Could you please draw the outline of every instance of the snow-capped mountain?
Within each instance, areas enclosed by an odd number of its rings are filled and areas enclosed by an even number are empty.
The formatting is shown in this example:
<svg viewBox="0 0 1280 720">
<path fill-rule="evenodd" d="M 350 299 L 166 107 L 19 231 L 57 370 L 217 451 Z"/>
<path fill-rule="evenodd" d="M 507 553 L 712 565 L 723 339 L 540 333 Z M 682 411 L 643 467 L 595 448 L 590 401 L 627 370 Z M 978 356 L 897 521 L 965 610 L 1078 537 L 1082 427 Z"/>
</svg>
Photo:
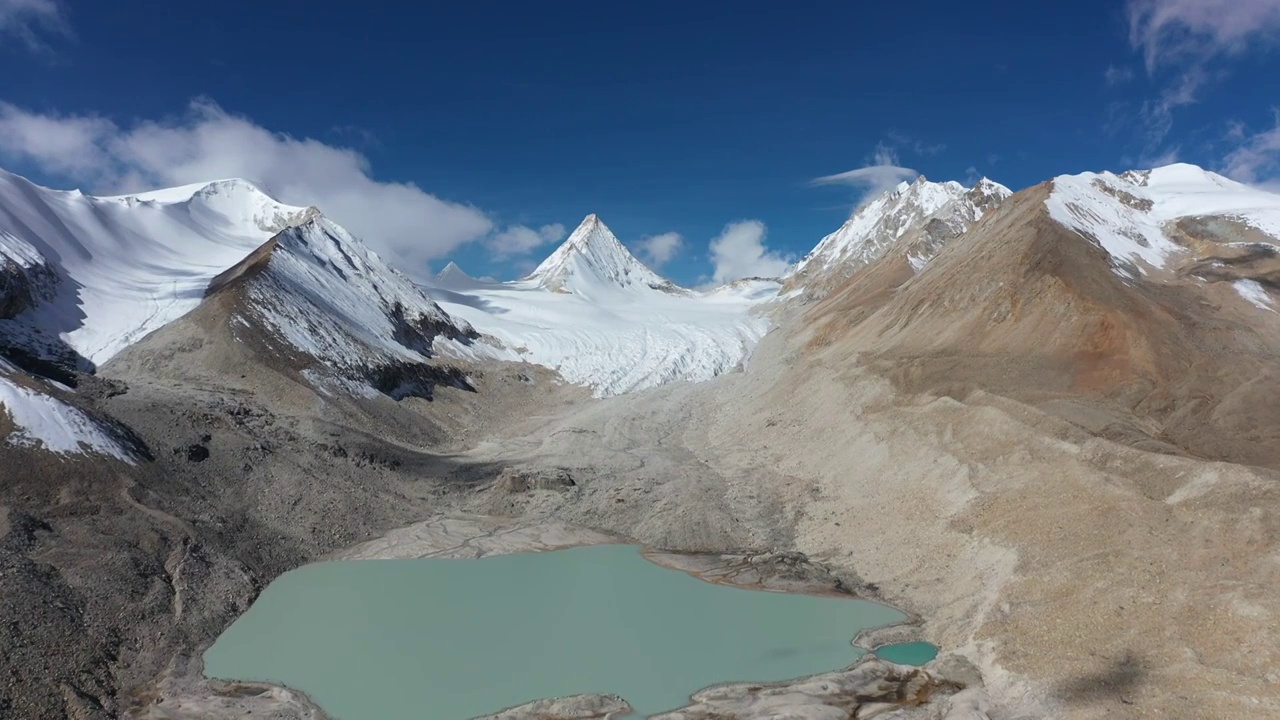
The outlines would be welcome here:
<svg viewBox="0 0 1280 720">
<path fill-rule="evenodd" d="M 451 261 L 435 276 L 432 285 L 438 287 L 453 290 L 460 290 L 474 288 L 490 280 L 482 280 L 471 276 L 464 271 L 455 263 Z"/>
<path fill-rule="evenodd" d="M 913 273 L 896 249 L 882 256 L 807 311 L 801 322 L 816 346 L 840 349 L 839 361 L 868 358 L 897 382 L 921 392 L 956 392 L 958 388 L 975 388 L 1031 402 L 1073 423 L 1144 448 L 1170 452 L 1172 445 L 1206 457 L 1232 453 L 1263 465 L 1277 462 L 1273 439 L 1280 433 L 1280 408 L 1274 401 L 1280 387 L 1280 197 L 1187 164 L 1149 170 L 1061 177 L 1015 194 L 944 247 L 922 270 Z"/>
<path fill-rule="evenodd" d="M 1046 204 L 1052 217 L 1107 251 L 1117 272 L 1129 278 L 1161 274 L 1202 258 L 1203 253 L 1265 245 L 1273 255 L 1280 232 L 1280 196 L 1253 188 L 1189 164 L 1177 164 L 1146 171 L 1131 171 L 1118 175 L 1107 172 L 1056 177 L 1052 182 L 1052 191 Z M 1238 259 L 1218 258 L 1217 265 L 1239 265 Z M 1216 223 L 1205 222 L 1206 218 L 1218 218 Z"/>
<path fill-rule="evenodd" d="M 215 280 L 212 288 L 217 292 L 223 283 L 245 275 L 252 275 L 248 288 L 249 308 L 280 337 L 319 362 L 354 378 L 364 375 L 369 368 L 396 362 L 420 363 L 433 354 L 432 343 L 437 336 L 466 341 L 476 334 L 466 322 L 452 318 L 405 276 L 390 267 L 344 229 L 318 213 L 311 218 L 276 235 L 265 249 L 270 254 L 251 257 Z M 266 264 L 262 272 L 253 272 L 259 264 Z"/>
<path fill-rule="evenodd" d="M 814 249 L 799 262 L 786 280 L 784 291 L 802 289 L 811 297 L 820 297 L 852 274 L 883 256 L 896 246 L 911 245 L 906 249 L 911 267 L 917 272 L 951 239 L 958 236 L 1011 195 L 1010 189 L 984 178 L 969 189 L 956 182 L 933 183 L 921 177 L 911 183 L 902 183 L 856 211 L 838 230 L 822 239 Z"/>
<path fill-rule="evenodd" d="M 687 291 L 655 273 L 632 255 L 605 224 L 594 214 L 589 214 L 566 241 L 531 273 L 526 280 L 551 291 L 577 294 L 589 297 L 602 291 L 608 292 L 620 289 L 651 289 L 683 294 Z"/>
<path fill-rule="evenodd" d="M 704 294 L 682 289 L 651 271 L 631 255 L 599 218 L 591 214 L 564 244 L 525 279 L 508 283 L 482 283 L 463 288 L 448 280 L 466 276 L 459 270 L 449 273 L 445 283 L 431 286 L 431 292 L 450 315 L 466 319 L 498 343 L 439 343 L 445 351 L 468 357 L 530 362 L 557 370 L 568 381 L 589 386 L 599 398 L 672 382 L 705 380 L 739 367 L 769 327 L 768 320 L 750 310 L 777 295 L 777 281 L 753 280 Z"/>
<path fill-rule="evenodd" d="M 246 180 L 225 180 L 118 197 L 97 197 L 42 188 L 16 175 L 0 172 L 0 256 L 3 260 L 0 341 L 11 352 L 89 371 L 140 338 L 193 310 L 211 293 L 252 269 L 270 269 L 252 288 L 253 308 L 280 336 L 317 359 L 340 367 L 370 360 L 369 351 L 382 358 L 421 357 L 429 352 L 429 339 L 439 334 L 465 338 L 475 333 L 464 323 L 455 323 L 415 285 L 316 209 L 279 204 Z"/>
<path fill-rule="evenodd" d="M 86 371 L 106 361 L 132 342 L 197 307 L 213 277 L 237 263 L 278 232 L 308 215 L 308 209 L 281 205 L 244 180 L 229 180 L 121 197 L 92 197 L 76 191 L 55 191 L 40 187 L 18 176 L 0 170 L 0 256 L 3 260 L 0 292 L 0 345 Z"/>
</svg>

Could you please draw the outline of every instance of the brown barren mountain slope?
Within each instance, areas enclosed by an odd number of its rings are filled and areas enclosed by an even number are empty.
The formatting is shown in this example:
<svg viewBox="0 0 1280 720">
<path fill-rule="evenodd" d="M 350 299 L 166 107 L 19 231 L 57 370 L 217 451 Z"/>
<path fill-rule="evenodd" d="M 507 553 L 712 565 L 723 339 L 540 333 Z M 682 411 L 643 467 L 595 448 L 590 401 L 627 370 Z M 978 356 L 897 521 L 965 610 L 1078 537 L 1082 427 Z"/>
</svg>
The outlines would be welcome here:
<svg viewBox="0 0 1280 720">
<path fill-rule="evenodd" d="M 1202 458 L 1280 467 L 1280 330 L 1280 314 L 1254 307 L 1206 269 L 1211 268 L 1220 280 L 1268 276 L 1270 258 L 1247 258 L 1225 268 L 1206 259 L 1231 253 L 1199 232 L 1195 241 L 1183 231 L 1183 243 L 1202 246 L 1179 272 L 1148 280 L 1133 280 L 1114 273 L 1105 250 L 1050 218 L 1044 204 L 1051 182 L 1021 192 L 944 249 L 919 275 L 911 277 L 893 253 L 857 274 L 828 299 L 810 309 L 811 350 L 862 360 L 905 389 L 962 397 L 978 388 L 1024 401 L 1102 436 L 1145 449 L 1183 453 Z M 1182 221 L 1180 230 L 1206 224 Z"/>
</svg>

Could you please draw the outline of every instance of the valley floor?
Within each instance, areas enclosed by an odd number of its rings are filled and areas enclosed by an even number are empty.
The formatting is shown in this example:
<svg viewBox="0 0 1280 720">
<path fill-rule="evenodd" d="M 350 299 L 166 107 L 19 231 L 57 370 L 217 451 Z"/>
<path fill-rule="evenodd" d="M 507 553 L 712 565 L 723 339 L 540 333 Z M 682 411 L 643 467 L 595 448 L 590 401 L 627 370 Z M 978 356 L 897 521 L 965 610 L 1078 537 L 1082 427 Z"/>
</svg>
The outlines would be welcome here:
<svg viewBox="0 0 1280 720">
<path fill-rule="evenodd" d="M 567 468 L 580 482 L 571 491 L 475 495 L 466 505 L 472 511 L 564 520 L 617 533 L 658 547 L 703 551 L 761 548 L 793 548 L 879 590 L 883 598 L 922 617 L 922 636 L 949 651 L 961 651 L 980 665 L 999 709 L 992 717 L 1280 717 L 1278 554 L 1280 493 L 1273 471 L 1142 452 L 1093 437 L 1073 426 L 1014 402 L 979 392 L 959 399 L 901 395 L 886 381 L 857 366 L 830 366 L 803 356 L 777 331 L 759 348 L 748 371 L 696 385 L 675 385 L 582 406 L 556 419 L 532 418 L 509 438 L 479 444 L 466 455 L 487 464 Z"/>
<path fill-rule="evenodd" d="M 145 438 L 157 458 L 154 469 L 129 479 L 80 465 L 80 480 L 54 490 L 37 477 L 67 468 L 0 473 L 0 555 L 5 616 L 24 620 L 0 631 L 15 669 L 0 690 L 0 706 L 20 718 L 60 706 L 70 717 L 184 718 L 243 711 L 269 699 L 280 717 L 316 717 L 316 710 L 285 690 L 199 681 L 198 654 L 278 573 L 430 517 L 456 512 L 580 526 L 668 550 L 724 552 L 798 550 L 829 566 L 850 586 L 865 588 L 922 619 L 916 636 L 969 657 L 981 668 L 998 718 L 1280 717 L 1280 562 L 1280 486 L 1271 472 L 1141 452 L 1099 439 L 1020 404 L 980 392 L 960 399 L 902 395 L 887 381 L 856 365 L 824 363 L 778 329 L 764 339 L 746 371 L 602 400 L 529 366 L 493 364 L 473 367 L 480 393 L 443 389 L 434 401 L 326 398 L 286 379 L 211 353 L 237 347 L 225 342 L 200 343 L 199 311 L 115 362 L 104 374 L 130 383 L 129 392 L 101 402 Z M 191 461 L 192 444 L 209 448 L 208 460 Z"/>
</svg>

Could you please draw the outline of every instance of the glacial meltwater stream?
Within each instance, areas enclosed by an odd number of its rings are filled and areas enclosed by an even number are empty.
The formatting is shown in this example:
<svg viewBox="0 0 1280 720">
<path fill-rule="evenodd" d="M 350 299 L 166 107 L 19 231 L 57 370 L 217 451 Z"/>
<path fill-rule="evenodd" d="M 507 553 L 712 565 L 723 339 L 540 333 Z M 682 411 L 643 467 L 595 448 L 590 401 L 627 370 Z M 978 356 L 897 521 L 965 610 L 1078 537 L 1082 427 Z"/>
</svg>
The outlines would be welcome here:
<svg viewBox="0 0 1280 720">
<path fill-rule="evenodd" d="M 634 546 L 591 546 L 553 552 L 493 556 L 480 559 L 361 560 L 312 564 L 280 576 L 205 654 L 206 674 L 215 678 L 270 681 L 303 691 L 339 720 L 464 720 L 546 697 L 614 692 L 629 701 L 641 716 L 681 707 L 700 688 L 728 681 L 778 681 L 845 667 L 864 653 L 850 644 L 860 630 L 903 621 L 903 614 L 891 608 L 859 600 L 753 591 L 711 584 L 645 560 Z"/>
</svg>

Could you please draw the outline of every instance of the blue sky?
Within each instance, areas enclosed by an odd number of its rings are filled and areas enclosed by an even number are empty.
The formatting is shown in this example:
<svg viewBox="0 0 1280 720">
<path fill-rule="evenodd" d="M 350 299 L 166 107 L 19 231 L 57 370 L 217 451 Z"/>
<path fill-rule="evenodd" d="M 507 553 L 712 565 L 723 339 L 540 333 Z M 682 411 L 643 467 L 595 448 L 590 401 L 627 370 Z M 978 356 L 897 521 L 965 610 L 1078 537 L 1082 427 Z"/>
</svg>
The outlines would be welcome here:
<svg viewBox="0 0 1280 720">
<path fill-rule="evenodd" d="M 863 195 L 912 172 L 965 182 L 984 174 L 1017 190 L 1059 174 L 1188 160 L 1259 185 L 1279 179 L 1280 0 L 1082 0 L 1070 3 L 949 2 L 677 3 L 376 3 L 253 2 L 181 3 L 0 0 L 0 165 L 52 186 L 109 193 L 237 175 L 259 181 L 286 202 L 318 205 L 416 277 L 454 258 L 471 273 L 511 277 L 529 269 L 588 213 L 595 212 L 662 272 L 684 284 L 775 270 L 838 226 Z M 845 181 L 814 185 L 814 178 L 843 174 Z"/>
</svg>

